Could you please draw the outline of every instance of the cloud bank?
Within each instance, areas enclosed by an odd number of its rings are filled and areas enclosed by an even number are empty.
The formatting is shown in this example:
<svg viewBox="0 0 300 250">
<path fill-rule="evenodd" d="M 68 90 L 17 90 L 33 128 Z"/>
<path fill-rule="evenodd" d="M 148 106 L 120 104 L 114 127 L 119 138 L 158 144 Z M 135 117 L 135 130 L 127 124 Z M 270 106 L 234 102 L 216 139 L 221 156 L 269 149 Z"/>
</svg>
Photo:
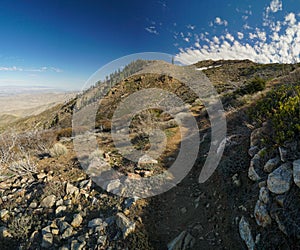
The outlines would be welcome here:
<svg viewBox="0 0 300 250">
<path fill-rule="evenodd" d="M 225 59 L 247 59 L 261 63 L 292 63 L 299 61 L 300 49 L 300 24 L 295 13 L 287 13 L 281 21 L 275 20 L 271 15 L 282 10 L 282 1 L 278 0 L 273 0 L 264 10 L 262 28 L 251 28 L 247 23 L 243 26 L 243 30 L 233 32 L 229 32 L 226 27 L 225 34 L 208 38 L 208 33 L 194 34 L 195 39 L 195 43 L 187 48 L 179 48 L 179 52 L 176 56 L 176 60 L 185 64 L 190 64 L 198 61 L 210 59 L 216 60 Z M 228 22 L 218 17 L 214 21 L 214 25 L 222 25 L 227 26 Z M 248 16 L 252 14 L 250 11 L 247 11 Z"/>
</svg>

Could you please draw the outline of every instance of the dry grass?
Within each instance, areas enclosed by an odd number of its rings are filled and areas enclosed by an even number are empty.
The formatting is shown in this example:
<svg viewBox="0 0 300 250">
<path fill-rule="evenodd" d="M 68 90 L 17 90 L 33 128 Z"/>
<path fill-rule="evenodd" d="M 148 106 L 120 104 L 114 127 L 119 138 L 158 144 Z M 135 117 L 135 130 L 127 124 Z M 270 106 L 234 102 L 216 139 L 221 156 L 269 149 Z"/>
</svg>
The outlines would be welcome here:
<svg viewBox="0 0 300 250">
<path fill-rule="evenodd" d="M 66 154 L 68 151 L 67 147 L 61 143 L 57 142 L 59 143 L 54 144 L 54 145 L 50 150 L 50 155 L 53 157 L 58 157 Z"/>
</svg>

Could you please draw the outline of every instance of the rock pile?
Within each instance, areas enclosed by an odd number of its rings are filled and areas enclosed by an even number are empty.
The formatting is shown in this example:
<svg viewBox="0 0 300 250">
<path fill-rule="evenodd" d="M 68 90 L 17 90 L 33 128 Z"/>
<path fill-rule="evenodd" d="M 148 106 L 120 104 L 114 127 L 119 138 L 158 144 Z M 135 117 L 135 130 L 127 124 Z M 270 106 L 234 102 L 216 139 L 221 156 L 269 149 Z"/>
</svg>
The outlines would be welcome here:
<svg viewBox="0 0 300 250">
<path fill-rule="evenodd" d="M 271 145 L 268 147 L 262 147 L 260 138 L 265 131 L 264 127 L 252 131 L 250 142 L 250 148 L 248 152 L 251 158 L 247 176 L 259 187 L 258 199 L 254 209 L 254 217 L 258 226 L 265 228 L 272 225 L 276 225 L 279 230 L 288 237 L 296 238 L 300 239 L 300 209 L 299 205 L 300 199 L 300 159 L 299 146 L 297 142 L 287 142 L 281 147 L 274 147 Z M 240 222 L 240 234 L 249 249 L 254 249 L 253 240 L 249 224 L 243 217 Z"/>
<path fill-rule="evenodd" d="M 93 184 L 90 179 L 79 180 L 73 183 L 67 182 L 62 183 L 53 181 L 53 172 L 41 174 L 37 176 L 26 176 L 14 178 L 8 180 L 0 183 L 0 249 L 7 247 L 11 244 L 11 248 L 28 249 L 70 249 L 74 250 L 85 249 L 115 249 L 116 246 L 122 245 L 122 241 L 135 231 L 137 223 L 128 217 L 128 209 L 135 205 L 135 201 L 108 195 Z"/>
</svg>

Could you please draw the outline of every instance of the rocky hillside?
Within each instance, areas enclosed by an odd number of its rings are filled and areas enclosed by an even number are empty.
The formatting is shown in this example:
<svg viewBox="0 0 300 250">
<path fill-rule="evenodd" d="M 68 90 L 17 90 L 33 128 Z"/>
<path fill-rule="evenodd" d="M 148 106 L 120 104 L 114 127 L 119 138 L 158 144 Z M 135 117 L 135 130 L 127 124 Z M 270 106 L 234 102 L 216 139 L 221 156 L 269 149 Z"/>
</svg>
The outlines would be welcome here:
<svg viewBox="0 0 300 250">
<path fill-rule="evenodd" d="M 142 63 L 141 67 L 133 65 L 139 74 L 129 77 L 123 71 L 110 76 L 118 82 L 105 98 L 97 114 L 97 129 L 88 132 L 90 137 L 95 137 L 100 149 L 87 156 L 88 172 L 84 171 L 74 150 L 71 123 L 74 108 L 81 109 L 75 98 L 66 104 L 57 106 L 43 113 L 14 123 L 0 135 L 0 194 L 0 249 L 169 249 L 300 249 L 300 152 L 299 138 L 300 126 L 300 92 L 299 88 L 300 72 L 296 65 L 258 64 L 246 60 L 242 61 L 205 61 L 197 63 L 196 67 L 208 76 L 219 92 L 225 110 L 227 122 L 227 134 L 224 153 L 218 168 L 206 183 L 198 184 L 198 178 L 210 146 L 210 123 L 205 108 L 192 92 L 171 76 L 142 73 L 147 68 L 161 67 L 161 63 L 154 62 Z M 147 177 L 160 173 L 174 162 L 180 148 L 179 130 L 173 118 L 155 109 L 141 114 L 132 121 L 131 140 L 137 149 L 147 150 L 150 146 L 147 135 L 148 127 L 157 122 L 167 136 L 166 150 L 160 158 L 148 164 L 134 163 L 124 158 L 115 148 L 111 137 L 109 120 L 116 106 L 124 97 L 140 89 L 152 87 L 162 88 L 174 92 L 185 100 L 198 123 L 201 145 L 196 163 L 188 175 L 177 185 L 167 192 L 150 198 L 139 199 L 120 197 L 106 191 L 95 184 L 92 177 L 97 171 L 96 163 L 100 161 L 126 175 L 134 178 Z M 107 79 L 102 85 L 98 84 L 76 97 L 89 104 L 97 100 L 97 93 L 110 85 L 112 79 Z M 116 182 L 106 182 L 106 190 L 113 191 L 116 187 Z"/>
</svg>

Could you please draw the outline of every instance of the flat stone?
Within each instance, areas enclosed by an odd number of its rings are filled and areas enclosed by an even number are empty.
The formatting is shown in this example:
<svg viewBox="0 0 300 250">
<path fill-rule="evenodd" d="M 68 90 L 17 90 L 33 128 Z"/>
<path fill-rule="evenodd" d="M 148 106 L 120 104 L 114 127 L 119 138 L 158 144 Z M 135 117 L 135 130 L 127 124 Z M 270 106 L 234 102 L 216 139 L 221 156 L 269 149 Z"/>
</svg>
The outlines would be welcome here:
<svg viewBox="0 0 300 250">
<path fill-rule="evenodd" d="M 131 233 L 134 232 L 135 228 L 135 223 L 130 221 L 123 213 L 117 213 L 116 218 L 116 223 L 119 228 L 122 231 L 124 239 Z"/>
<path fill-rule="evenodd" d="M 270 215 L 268 213 L 266 205 L 262 201 L 258 200 L 255 207 L 254 214 L 256 221 L 259 226 L 266 227 L 268 225 L 270 225 L 272 220 L 271 219 Z"/>
<path fill-rule="evenodd" d="M 290 189 L 292 176 L 292 172 L 291 167 L 289 163 L 285 163 L 276 169 L 270 174 L 269 174 L 267 182 L 268 189 L 273 193 L 278 194 L 282 194 L 286 192 Z"/>
<path fill-rule="evenodd" d="M 251 231 L 249 223 L 248 223 L 244 217 L 242 217 L 239 223 L 239 232 L 242 239 L 246 244 L 247 248 L 250 250 L 254 250 L 255 248 L 255 244 Z"/>
<path fill-rule="evenodd" d="M 41 201 L 41 204 L 40 202 L 41 207 L 46 208 L 52 208 L 55 204 L 56 200 L 56 196 L 54 195 L 50 195 L 46 197 Z"/>
<path fill-rule="evenodd" d="M 138 166 L 145 164 L 156 164 L 159 162 L 155 159 L 154 159 L 148 155 L 146 154 L 141 157 L 140 158 L 138 162 Z"/>
<path fill-rule="evenodd" d="M 278 167 L 279 162 L 280 164 L 280 158 L 278 157 L 274 157 L 276 158 L 273 158 L 267 161 L 267 162 L 264 166 L 263 168 L 265 172 L 269 173 L 273 171 L 276 167 Z"/>
<path fill-rule="evenodd" d="M 295 183 L 299 188 L 300 186 L 300 159 L 296 160 L 293 163 L 293 178 Z"/>
</svg>

